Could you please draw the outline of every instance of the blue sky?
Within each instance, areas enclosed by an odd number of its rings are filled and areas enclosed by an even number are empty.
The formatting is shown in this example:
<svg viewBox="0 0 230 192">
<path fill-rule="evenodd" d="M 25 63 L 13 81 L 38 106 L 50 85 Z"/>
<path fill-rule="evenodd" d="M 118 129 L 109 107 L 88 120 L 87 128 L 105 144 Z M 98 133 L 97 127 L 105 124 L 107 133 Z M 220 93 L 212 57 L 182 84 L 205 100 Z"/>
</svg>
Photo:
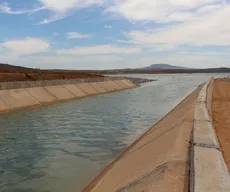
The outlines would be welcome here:
<svg viewBox="0 0 230 192">
<path fill-rule="evenodd" d="M 14 0 L 0 0 L 0 62 L 23 66 L 40 68 L 95 69 L 132 68 L 150 65 L 156 63 L 165 63 L 182 66 L 199 68 L 214 67 L 230 67 L 230 26 L 227 21 L 230 17 L 230 0 L 133 0 L 22 0 L 18 1 Z"/>
</svg>

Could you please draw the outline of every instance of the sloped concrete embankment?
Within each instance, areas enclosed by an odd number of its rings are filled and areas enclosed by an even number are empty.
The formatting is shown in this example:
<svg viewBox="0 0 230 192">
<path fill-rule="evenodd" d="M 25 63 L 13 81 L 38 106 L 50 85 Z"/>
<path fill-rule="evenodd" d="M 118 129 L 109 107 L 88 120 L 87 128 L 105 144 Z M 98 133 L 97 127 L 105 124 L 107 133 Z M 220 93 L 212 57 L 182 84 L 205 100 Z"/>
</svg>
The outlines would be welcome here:
<svg viewBox="0 0 230 192">
<path fill-rule="evenodd" d="M 15 110 L 36 106 L 39 106 L 52 103 L 69 100 L 73 99 L 77 99 L 89 96 L 108 93 L 123 90 L 132 88 L 137 87 L 133 83 L 126 79 L 124 80 L 113 80 L 98 82 L 80 83 L 74 84 L 70 84 L 52 85 L 52 81 L 50 86 L 32 87 L 12 89 L 8 89 L 0 90 L 0 112 L 9 112 Z M 10 85 L 5 84 L 6 87 Z M 22 85 L 25 86 L 27 85 Z"/>
<path fill-rule="evenodd" d="M 212 109 L 211 105 L 212 101 L 213 85 L 214 79 L 212 78 L 209 82 L 205 83 L 200 92 L 196 102 L 195 109 L 194 118 L 193 137 L 191 151 L 190 181 L 190 192 L 230 192 L 230 179 L 226 164 L 223 158 L 219 143 L 213 126 L 212 119 Z"/>
<path fill-rule="evenodd" d="M 189 188 L 189 171 L 190 159 L 189 155 L 190 143 L 192 137 L 192 133 L 194 116 L 194 111 L 198 95 L 202 87 L 200 86 L 154 126 L 151 128 L 124 151 L 98 175 L 82 192 L 138 192 L 143 191 L 148 192 L 152 191 L 161 192 L 169 192 L 173 191 L 178 192 L 186 192 Z"/>
<path fill-rule="evenodd" d="M 82 192 L 100 192 L 104 191 L 117 192 L 138 192 L 142 191 L 149 192 L 155 191 L 160 192 L 230 192 L 230 180 L 227 168 L 220 150 L 220 146 L 215 133 L 212 122 L 212 107 L 211 105 L 214 79 L 210 79 L 210 81 L 200 86 L 157 123 L 139 138 L 124 151 L 97 176 Z"/>
</svg>

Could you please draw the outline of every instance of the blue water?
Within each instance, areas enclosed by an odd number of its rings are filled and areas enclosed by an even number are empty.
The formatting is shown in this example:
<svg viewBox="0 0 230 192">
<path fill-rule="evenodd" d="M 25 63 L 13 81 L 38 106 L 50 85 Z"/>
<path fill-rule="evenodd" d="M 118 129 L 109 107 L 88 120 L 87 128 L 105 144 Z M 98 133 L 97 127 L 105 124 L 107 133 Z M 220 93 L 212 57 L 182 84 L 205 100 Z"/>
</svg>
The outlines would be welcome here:
<svg viewBox="0 0 230 192">
<path fill-rule="evenodd" d="M 208 74 L 190 74 L 188 75 L 128 75 L 130 76 L 157 79 L 158 81 L 145 84 L 138 88 L 130 90 L 87 98 L 38 108 L 14 112 L 0 116 L 0 192 L 50 192 L 73 191 L 78 192 L 104 167 L 139 136 L 154 124 L 200 84 L 207 80 L 211 76 Z M 226 76 L 229 74 L 223 74 L 218 76 Z"/>
</svg>

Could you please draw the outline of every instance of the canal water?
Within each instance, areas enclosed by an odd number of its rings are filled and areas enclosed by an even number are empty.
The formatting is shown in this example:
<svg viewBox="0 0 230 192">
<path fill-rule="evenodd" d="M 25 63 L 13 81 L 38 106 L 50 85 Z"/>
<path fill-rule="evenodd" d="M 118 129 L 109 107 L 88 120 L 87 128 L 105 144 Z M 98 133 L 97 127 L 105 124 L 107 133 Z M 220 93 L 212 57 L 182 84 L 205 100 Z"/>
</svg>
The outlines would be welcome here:
<svg viewBox="0 0 230 192">
<path fill-rule="evenodd" d="M 7 192 L 79 192 L 92 179 L 125 148 L 166 114 L 177 104 L 200 84 L 207 80 L 211 74 L 190 74 L 188 75 L 127 75 L 130 76 L 157 79 L 157 81 L 145 84 L 138 88 L 110 94 L 97 96 L 43 107 L 4 114 L 0 116 L 0 192 Z M 214 76 L 227 76 L 228 74 L 216 75 Z"/>
</svg>

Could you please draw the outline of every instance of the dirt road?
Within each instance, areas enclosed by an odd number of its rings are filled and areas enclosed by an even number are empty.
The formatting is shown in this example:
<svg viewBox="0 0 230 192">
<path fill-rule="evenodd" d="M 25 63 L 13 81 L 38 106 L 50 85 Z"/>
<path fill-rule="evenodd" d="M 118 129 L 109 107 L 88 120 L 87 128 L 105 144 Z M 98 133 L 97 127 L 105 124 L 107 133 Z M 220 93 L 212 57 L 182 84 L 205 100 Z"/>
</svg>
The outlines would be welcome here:
<svg viewBox="0 0 230 192">
<path fill-rule="evenodd" d="M 213 98 L 212 103 L 213 121 L 214 127 L 218 137 L 221 147 L 223 155 L 229 171 L 230 171 L 230 79 L 219 79 L 214 81 Z"/>
</svg>

